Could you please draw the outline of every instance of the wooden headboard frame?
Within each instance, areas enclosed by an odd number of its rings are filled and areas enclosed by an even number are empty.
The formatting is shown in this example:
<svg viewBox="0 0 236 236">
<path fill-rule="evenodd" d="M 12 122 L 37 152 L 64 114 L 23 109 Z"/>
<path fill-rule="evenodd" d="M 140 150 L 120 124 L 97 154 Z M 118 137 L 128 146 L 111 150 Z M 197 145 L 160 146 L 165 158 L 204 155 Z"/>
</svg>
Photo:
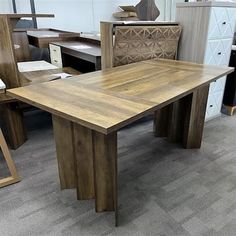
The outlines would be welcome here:
<svg viewBox="0 0 236 236">
<path fill-rule="evenodd" d="M 117 22 L 101 22 L 101 40 L 102 62 L 102 69 L 110 68 L 114 66 L 118 66 L 124 64 L 132 63 L 137 61 L 150 59 L 156 57 L 168 58 L 175 59 L 177 52 L 178 45 L 179 39 L 181 32 L 181 26 L 176 22 L 149 22 L 145 21 L 129 22 L 123 22 L 119 21 Z M 144 34 L 139 35 L 138 40 L 136 37 L 136 43 L 140 40 L 146 41 L 146 47 L 139 46 L 141 47 L 145 55 L 138 54 L 138 51 L 135 52 L 135 47 L 132 48 L 133 39 L 132 38 L 132 33 L 136 34 L 136 33 L 142 30 L 149 34 L 145 36 Z M 154 43 L 155 45 L 154 50 L 150 50 L 150 47 L 148 48 L 149 43 Z M 169 48 L 164 49 L 162 45 L 163 41 Z M 129 47 L 129 51 L 125 49 L 125 47 Z M 168 34 L 164 34 L 165 31 Z M 137 52 L 137 55 L 134 54 Z"/>
</svg>

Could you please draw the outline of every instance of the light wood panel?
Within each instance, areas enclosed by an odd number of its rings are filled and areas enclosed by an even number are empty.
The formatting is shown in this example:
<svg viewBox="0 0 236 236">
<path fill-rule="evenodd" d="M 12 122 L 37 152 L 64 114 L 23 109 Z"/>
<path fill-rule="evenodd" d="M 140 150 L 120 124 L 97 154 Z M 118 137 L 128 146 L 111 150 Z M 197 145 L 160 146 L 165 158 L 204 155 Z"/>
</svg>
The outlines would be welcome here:
<svg viewBox="0 0 236 236">
<path fill-rule="evenodd" d="M 93 133 L 94 149 L 94 168 L 95 184 L 96 206 L 96 212 L 111 211 L 115 211 L 115 216 L 116 224 L 117 226 L 117 216 L 118 212 L 117 199 L 117 134 L 116 132 L 106 135 L 96 132 Z"/>
<path fill-rule="evenodd" d="M 73 128 L 74 142 L 73 141 L 74 148 L 74 152 L 76 161 L 77 181 L 77 198 L 80 200 L 86 200 L 95 198 L 94 179 L 94 166 L 93 159 L 94 155 L 93 144 L 93 135 L 92 130 L 82 126 L 78 124 L 73 124 Z"/>
<path fill-rule="evenodd" d="M 9 90 L 7 93 L 20 100 L 48 111 L 85 126 L 89 128 L 105 134 L 115 131 L 140 118 L 191 93 L 197 89 L 224 75 L 234 70 L 232 68 L 215 66 L 201 65 L 191 63 L 168 60 L 151 60 L 153 61 L 141 62 L 111 69 L 104 71 L 100 71 L 82 75 L 68 79 L 55 81 L 16 89 Z"/>
<path fill-rule="evenodd" d="M 76 188 L 77 183 L 76 176 L 76 162 L 74 153 L 73 138 L 73 126 L 72 122 L 69 121 L 64 119 L 57 116 L 52 116 L 53 120 L 54 137 L 55 139 L 57 154 L 58 165 L 60 181 L 61 185 L 61 189 L 69 189 Z"/>
<path fill-rule="evenodd" d="M 26 32 L 13 32 L 13 34 L 12 34 L 14 46 L 16 59 L 17 62 L 30 61 L 31 59 L 30 51 L 29 46 L 28 38 Z"/>
<path fill-rule="evenodd" d="M 1 128 L 0 130 L 0 148 L 3 154 L 3 156 L 5 159 L 11 175 L 10 177 L 5 177 L 7 178 L 0 179 L 0 188 L 3 187 L 16 183 L 20 181 L 20 178 L 18 174 L 15 166 L 8 148 L 4 137 Z"/>
</svg>

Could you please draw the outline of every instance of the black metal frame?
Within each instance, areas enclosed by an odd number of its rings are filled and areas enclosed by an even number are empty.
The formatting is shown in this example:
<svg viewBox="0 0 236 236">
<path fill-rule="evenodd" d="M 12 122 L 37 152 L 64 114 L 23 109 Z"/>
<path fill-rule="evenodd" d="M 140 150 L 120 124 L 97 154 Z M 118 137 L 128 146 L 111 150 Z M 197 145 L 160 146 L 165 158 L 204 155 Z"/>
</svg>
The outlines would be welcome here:
<svg viewBox="0 0 236 236">
<path fill-rule="evenodd" d="M 36 14 L 35 5 L 35 4 L 34 0 L 30 0 L 31 12 L 32 14 Z M 16 13 L 17 13 L 17 11 L 16 0 L 12 0 L 13 12 Z M 37 28 L 37 22 L 36 17 L 32 17 L 33 24 L 34 28 Z"/>
</svg>

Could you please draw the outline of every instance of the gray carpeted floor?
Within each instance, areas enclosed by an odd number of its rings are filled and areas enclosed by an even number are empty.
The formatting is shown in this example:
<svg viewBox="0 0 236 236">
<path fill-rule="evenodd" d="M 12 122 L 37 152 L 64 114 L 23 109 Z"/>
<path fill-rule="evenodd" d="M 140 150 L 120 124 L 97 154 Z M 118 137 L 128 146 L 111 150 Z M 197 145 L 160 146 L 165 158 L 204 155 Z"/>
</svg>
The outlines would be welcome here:
<svg viewBox="0 0 236 236">
<path fill-rule="evenodd" d="M 180 145 L 166 143 L 165 139 L 154 138 L 152 132 L 152 121 L 146 121 L 123 130 L 118 134 L 119 158 L 118 166 L 119 172 L 119 201 L 120 227 L 114 228 L 113 213 L 94 213 L 94 201 L 77 201 L 75 190 L 60 191 L 53 134 L 48 114 L 39 114 L 37 123 L 29 124 L 29 139 L 20 149 L 11 152 L 22 179 L 20 183 L 0 189 L 0 236 L 56 235 L 125 235 L 193 236 L 236 236 L 236 116 L 231 117 L 223 116 L 207 123 L 205 128 L 203 144 L 201 150 L 183 150 Z M 5 174 L 3 160 L 0 164 L 0 176 Z"/>
</svg>

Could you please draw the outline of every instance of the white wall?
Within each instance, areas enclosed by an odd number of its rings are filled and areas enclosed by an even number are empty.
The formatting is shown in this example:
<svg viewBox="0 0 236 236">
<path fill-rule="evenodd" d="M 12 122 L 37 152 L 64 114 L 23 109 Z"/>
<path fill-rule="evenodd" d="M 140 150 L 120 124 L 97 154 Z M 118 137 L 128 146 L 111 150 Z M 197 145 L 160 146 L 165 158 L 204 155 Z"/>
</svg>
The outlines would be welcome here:
<svg viewBox="0 0 236 236">
<path fill-rule="evenodd" d="M 65 30 L 81 32 L 99 31 L 100 21 L 105 20 L 113 20 L 112 15 L 113 12 L 118 11 L 118 5 L 136 5 L 140 0 L 35 0 L 36 13 L 51 13 L 55 14 L 55 18 L 44 18 L 38 19 L 38 27 L 43 28 L 57 28 Z M 175 10 L 175 2 L 185 1 L 183 0 L 173 0 L 172 9 L 171 6 L 171 0 L 156 0 L 156 4 L 158 7 L 161 13 L 157 20 L 174 20 Z M 30 13 L 30 0 L 16 0 L 16 2 L 18 13 Z M 12 12 L 11 0 L 0 0 L 0 12 Z"/>
<path fill-rule="evenodd" d="M 0 14 L 8 13 L 12 13 L 13 11 L 11 1 L 7 0 L 0 0 Z"/>
<path fill-rule="evenodd" d="M 136 5 L 140 0 L 35 0 L 37 14 L 38 13 L 54 13 L 56 17 L 52 20 L 39 19 L 38 22 L 39 27 L 52 27 L 59 28 L 67 30 L 88 32 L 91 31 L 99 31 L 100 21 L 105 20 L 113 20 L 112 13 L 118 10 L 118 5 Z M 156 3 L 161 13 L 158 20 L 168 20 L 167 15 L 165 12 L 165 2 L 170 2 L 170 0 L 156 0 Z"/>
</svg>

